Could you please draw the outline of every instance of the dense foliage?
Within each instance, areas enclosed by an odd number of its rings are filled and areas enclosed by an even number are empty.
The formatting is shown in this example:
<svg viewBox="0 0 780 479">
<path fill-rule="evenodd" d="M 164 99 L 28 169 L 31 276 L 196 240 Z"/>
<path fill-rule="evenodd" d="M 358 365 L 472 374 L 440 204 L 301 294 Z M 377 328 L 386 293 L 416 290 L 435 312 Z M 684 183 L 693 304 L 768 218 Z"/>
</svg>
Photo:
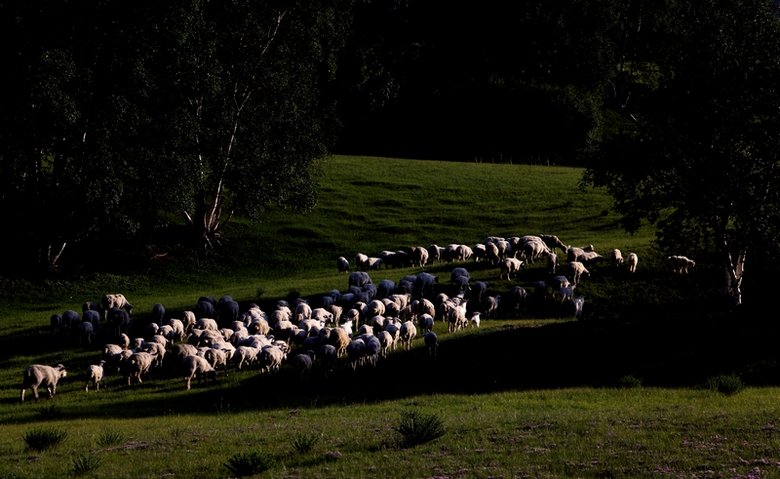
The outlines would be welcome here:
<svg viewBox="0 0 780 479">
<path fill-rule="evenodd" d="M 726 274 L 722 292 L 736 304 L 741 304 L 741 285 L 746 255 L 772 259 L 780 242 L 780 172 L 777 167 L 780 156 L 780 63 L 780 26 L 776 8 L 765 2 L 736 2 L 712 0 L 705 4 L 681 4 L 678 19 L 656 54 L 661 80 L 651 96 L 653 107 L 647 107 L 637 121 L 603 148 L 603 154 L 586 173 L 585 180 L 594 185 L 608 187 L 624 225 L 630 231 L 635 231 L 645 219 L 658 224 L 660 244 L 668 254 L 717 255 L 712 261 Z"/>
<path fill-rule="evenodd" d="M 334 136 L 332 106 L 319 91 L 334 75 L 333 54 L 342 42 L 349 22 L 349 1 L 299 2 L 185 1 L 160 3 L 84 2 L 5 3 L 1 6 L 3 83 L 10 93 L 0 99 L 0 148 L 3 209 L 16 231 L 10 238 L 19 264 L 54 267 L 65 246 L 96 236 L 115 241 L 187 216 L 195 231 L 193 243 L 218 241 L 219 230 L 233 211 L 255 218 L 269 202 L 308 209 L 313 205 L 316 183 L 311 164 L 325 153 Z"/>
</svg>

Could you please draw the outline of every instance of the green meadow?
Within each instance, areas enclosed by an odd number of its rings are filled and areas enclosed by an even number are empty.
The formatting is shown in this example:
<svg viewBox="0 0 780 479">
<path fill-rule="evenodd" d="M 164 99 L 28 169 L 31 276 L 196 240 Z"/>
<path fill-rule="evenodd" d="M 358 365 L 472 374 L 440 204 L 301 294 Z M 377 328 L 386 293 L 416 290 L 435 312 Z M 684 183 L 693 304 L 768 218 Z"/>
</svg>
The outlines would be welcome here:
<svg viewBox="0 0 780 479">
<path fill-rule="evenodd" d="M 96 247 L 91 253 L 100 268 L 70 266 L 68 275 L 43 283 L 3 280 L 0 300 L 0 478 L 100 477 L 163 478 L 225 478 L 243 475 L 235 466 L 253 453 L 268 460 L 246 477 L 301 478 L 409 477 L 414 478 L 780 477 L 780 398 L 774 317 L 758 313 L 727 313 L 716 298 L 719 276 L 704 266 L 683 277 L 667 271 L 662 254 L 653 247 L 653 227 L 645 226 L 634 236 L 624 233 L 604 191 L 579 188 L 581 169 L 572 168 L 334 156 L 318 164 L 320 186 L 317 207 L 305 215 L 272 207 L 258 224 L 235 218 L 223 230 L 229 242 L 216 252 L 196 254 L 183 247 L 175 229 L 139 245 L 118 245 L 119 260 Z M 501 309 L 479 327 L 448 334 L 446 324 L 435 324 L 440 346 L 437 357 L 430 357 L 419 334 L 410 351 L 396 350 L 373 366 L 349 367 L 344 357 L 328 375 L 317 361 L 306 382 L 286 363 L 276 375 L 232 368 L 213 384 L 194 380 L 190 391 L 172 363 L 130 387 L 119 374 L 110 374 L 99 392 L 84 392 L 86 365 L 99 363 L 103 343 L 114 342 L 105 328 L 90 346 L 51 332 L 49 316 L 120 291 L 133 303 L 134 338 L 142 336 L 155 302 L 165 305 L 168 318 L 193 309 L 199 297 L 231 295 L 244 308 L 253 301 L 270 313 L 277 300 L 304 297 L 314 306 L 328 290 L 347 290 L 347 276 L 336 271 L 336 257 L 345 256 L 353 266 L 356 252 L 371 255 L 404 247 L 478 243 L 487 237 L 553 233 L 569 246 L 589 245 L 605 256 L 614 248 L 640 255 L 637 273 L 601 264 L 575 290 L 586 297 L 583 320 L 574 320 L 568 307 L 550 298 L 534 298 L 523 312 L 510 307 L 509 289 L 549 278 L 545 261 L 531 264 L 513 280 L 499 280 L 499 268 L 472 261 L 368 272 L 375 283 L 425 271 L 440 277 L 436 292 L 455 293 L 448 280 L 453 267 L 466 267 L 474 279 L 488 281 L 488 295 L 502 295 Z M 52 399 L 19 401 L 22 373 L 29 364 L 59 364 L 69 369 Z M 398 425 L 413 410 L 441 419 L 444 434 L 417 446 L 404 443 Z M 30 445 L 33 432 L 47 437 L 67 433 L 56 444 L 39 450 Z M 710 384 L 720 374 L 746 387 L 718 391 Z"/>
</svg>

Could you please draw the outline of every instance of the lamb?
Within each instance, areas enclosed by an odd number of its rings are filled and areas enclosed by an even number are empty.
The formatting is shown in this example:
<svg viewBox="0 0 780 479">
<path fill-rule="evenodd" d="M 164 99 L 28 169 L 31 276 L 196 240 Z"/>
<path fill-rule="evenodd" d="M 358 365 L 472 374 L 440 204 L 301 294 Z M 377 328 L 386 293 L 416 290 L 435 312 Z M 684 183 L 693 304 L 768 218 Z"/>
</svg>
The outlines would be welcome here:
<svg viewBox="0 0 780 479">
<path fill-rule="evenodd" d="M 479 328 L 481 320 L 480 319 L 480 312 L 475 312 L 472 314 L 471 321 L 471 326 L 474 327 Z"/>
<path fill-rule="evenodd" d="M 208 380 L 216 381 L 217 371 L 209 364 L 207 360 L 202 357 L 195 355 L 191 355 L 184 358 L 181 365 L 185 382 L 186 389 L 190 391 L 191 381 L 192 377 L 197 375 L 199 383 L 204 375 L 206 378 L 206 383 L 208 386 Z"/>
<path fill-rule="evenodd" d="M 610 262 L 614 267 L 618 267 L 623 261 L 622 252 L 618 249 L 613 249 L 611 253 L 610 252 L 609 260 Z"/>
<path fill-rule="evenodd" d="M 99 391 L 99 382 L 103 382 L 105 388 L 105 383 L 104 376 L 105 371 L 104 369 L 106 361 L 102 359 L 98 365 L 90 365 L 86 368 L 86 372 L 87 380 L 85 386 L 85 392 L 88 392 L 90 382 L 92 382 L 94 387 L 95 391 Z"/>
<path fill-rule="evenodd" d="M 561 304 L 563 305 L 567 300 L 571 301 L 573 297 L 573 292 L 577 285 L 570 285 L 569 286 L 567 282 L 567 286 L 562 287 L 558 290 L 561 298 Z"/>
<path fill-rule="evenodd" d="M 436 358 L 438 346 L 438 339 L 436 333 L 432 331 L 428 331 L 423 338 L 425 344 L 428 349 L 429 355 Z"/>
<path fill-rule="evenodd" d="M 123 294 L 107 294 L 102 297 L 101 302 L 102 308 L 104 312 L 104 319 L 107 320 L 107 316 L 109 309 L 113 308 L 117 308 L 125 310 L 128 314 L 132 314 L 133 306 L 127 300 Z"/>
<path fill-rule="evenodd" d="M 586 269 L 584 263 L 574 261 L 567 264 L 567 270 L 568 274 L 572 277 L 572 283 L 577 284 L 579 280 L 583 274 L 589 277 L 590 272 Z"/>
<path fill-rule="evenodd" d="M 337 259 L 337 268 L 340 274 L 341 273 L 345 273 L 349 271 L 350 267 L 348 260 L 345 257 L 341 256 Z"/>
<path fill-rule="evenodd" d="M 635 273 L 638 262 L 638 256 L 634 253 L 633 252 L 629 254 L 628 258 L 629 272 L 633 274 L 634 273 Z"/>
<path fill-rule="evenodd" d="M 511 281 L 511 273 L 519 273 L 520 269 L 525 269 L 525 264 L 523 261 L 513 258 L 507 258 L 501 261 L 501 265 L 499 279 L 503 279 L 504 272 L 506 275 L 506 279 Z"/>
<path fill-rule="evenodd" d="M 695 268 L 695 262 L 684 256 L 670 256 L 668 259 L 668 263 L 671 271 L 682 274 L 683 273 L 687 274 L 689 268 Z"/>
<path fill-rule="evenodd" d="M 39 398 L 37 390 L 41 386 L 45 387 L 49 393 L 49 399 L 53 398 L 56 392 L 56 386 L 59 379 L 67 376 L 67 371 L 61 363 L 54 367 L 36 364 L 28 367 L 24 373 L 21 391 L 21 403 L 23 403 L 26 389 L 30 388 L 33 393 L 36 403 Z"/>
</svg>

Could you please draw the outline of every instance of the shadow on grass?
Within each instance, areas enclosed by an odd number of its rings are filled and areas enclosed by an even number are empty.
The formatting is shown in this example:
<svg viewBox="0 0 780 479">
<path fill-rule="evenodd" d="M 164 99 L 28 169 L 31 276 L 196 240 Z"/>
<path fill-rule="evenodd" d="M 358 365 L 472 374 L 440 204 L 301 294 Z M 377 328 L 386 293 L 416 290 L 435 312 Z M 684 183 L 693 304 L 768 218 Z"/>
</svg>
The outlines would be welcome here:
<svg viewBox="0 0 780 479">
<path fill-rule="evenodd" d="M 333 372 L 326 376 L 317 363 L 309 379 L 302 383 L 293 369 L 285 365 L 277 375 L 260 374 L 255 370 L 238 372 L 233 370 L 215 386 L 193 385 L 192 391 L 184 391 L 180 376 L 145 381 L 142 387 L 157 389 L 142 398 L 128 392 L 141 388 L 123 386 L 109 391 L 105 406 L 96 411 L 92 401 L 62 404 L 63 415 L 68 418 L 91 417 L 121 418 L 159 416 L 165 411 L 180 413 L 227 414 L 244 411 L 286 408 L 291 409 L 377 402 L 429 394 L 470 394 L 578 387 L 616 387 L 620 377 L 628 375 L 640 378 L 645 386 L 670 387 L 698 387 L 710 376 L 721 373 L 737 373 L 750 386 L 777 385 L 780 373 L 774 348 L 776 337 L 775 325 L 743 320 L 739 322 L 679 323 L 641 321 L 629 323 L 564 322 L 531 327 L 508 324 L 503 320 L 485 321 L 482 329 L 468 333 L 440 334 L 439 355 L 433 359 L 421 346 L 409 351 L 398 351 L 379 361 L 377 367 L 363 366 L 353 371 L 344 359 Z M 26 422 L 25 418 L 18 416 L 13 422 Z M 115 376 L 110 381 L 122 381 Z"/>
</svg>

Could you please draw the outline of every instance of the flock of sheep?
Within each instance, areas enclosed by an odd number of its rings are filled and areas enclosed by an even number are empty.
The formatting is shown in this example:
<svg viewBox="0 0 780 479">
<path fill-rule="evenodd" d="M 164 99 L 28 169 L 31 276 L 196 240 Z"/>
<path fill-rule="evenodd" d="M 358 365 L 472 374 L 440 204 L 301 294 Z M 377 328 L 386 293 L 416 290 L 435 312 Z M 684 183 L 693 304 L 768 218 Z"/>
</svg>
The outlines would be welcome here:
<svg viewBox="0 0 780 479">
<path fill-rule="evenodd" d="M 152 307 L 152 320 L 143 330 L 143 335 L 131 340 L 131 317 L 133 307 L 122 294 L 105 295 L 100 303 L 88 302 L 83 305 L 81 319 L 76 311 L 69 310 L 51 317 L 52 334 L 77 335 L 80 343 L 90 344 L 99 331 L 115 341 L 104 346 L 100 360 L 86 369 L 85 392 L 92 385 L 96 391 L 108 374 L 120 374 L 130 386 L 134 380 L 139 383 L 156 371 L 184 378 L 184 388 L 190 389 L 192 378 L 214 380 L 220 370 L 252 368 L 271 374 L 278 372 L 283 362 L 288 361 L 303 381 L 308 377 L 316 360 L 325 375 L 334 370 L 339 358 L 346 357 L 347 368 L 374 365 L 397 348 L 410 349 L 419 332 L 430 356 L 437 355 L 438 338 L 432 327 L 436 321 L 446 322 L 448 332 L 480 326 L 481 318 L 494 318 L 501 302 L 501 295 L 489 296 L 487 281 L 473 281 L 465 264 L 453 268 L 447 285 L 428 272 L 405 276 L 397 283 L 386 278 L 375 284 L 369 273 L 384 268 L 422 267 L 436 263 L 473 261 L 500 268 L 498 278 L 510 280 L 529 265 L 546 258 L 546 280 L 533 283 L 529 289 L 516 285 L 509 290 L 510 305 L 507 309 L 517 314 L 525 312 L 529 301 L 557 301 L 577 319 L 582 318 L 585 295 L 574 295 L 579 282 L 591 274 L 588 269 L 607 261 L 617 268 L 624 262 L 621 252 L 615 248 L 606 258 L 595 252 L 593 246 L 568 247 L 552 234 L 508 238 L 490 237 L 472 247 L 456 244 L 382 252 L 373 258 L 359 253 L 354 258 L 356 272 L 344 256 L 337 259 L 338 271 L 349 274 L 347 291 L 333 290 L 323 296 L 317 305 L 310 305 L 308 300 L 299 297 L 293 304 L 279 300 L 269 314 L 255 304 L 249 304 L 244 311 L 231 297 L 201 297 L 193 309 L 169 316 L 162 304 Z M 51 399 L 55 394 L 58 380 L 66 376 L 66 367 L 58 366 L 32 365 L 25 370 L 21 392 L 22 403 L 28 387 L 38 400 L 38 388 L 45 387 Z M 673 272 L 685 273 L 696 264 L 684 256 L 671 256 L 668 261 Z M 630 274 L 636 271 L 639 257 L 631 252 L 626 260 Z M 558 249 L 564 253 L 566 262 L 558 258 Z"/>
</svg>

